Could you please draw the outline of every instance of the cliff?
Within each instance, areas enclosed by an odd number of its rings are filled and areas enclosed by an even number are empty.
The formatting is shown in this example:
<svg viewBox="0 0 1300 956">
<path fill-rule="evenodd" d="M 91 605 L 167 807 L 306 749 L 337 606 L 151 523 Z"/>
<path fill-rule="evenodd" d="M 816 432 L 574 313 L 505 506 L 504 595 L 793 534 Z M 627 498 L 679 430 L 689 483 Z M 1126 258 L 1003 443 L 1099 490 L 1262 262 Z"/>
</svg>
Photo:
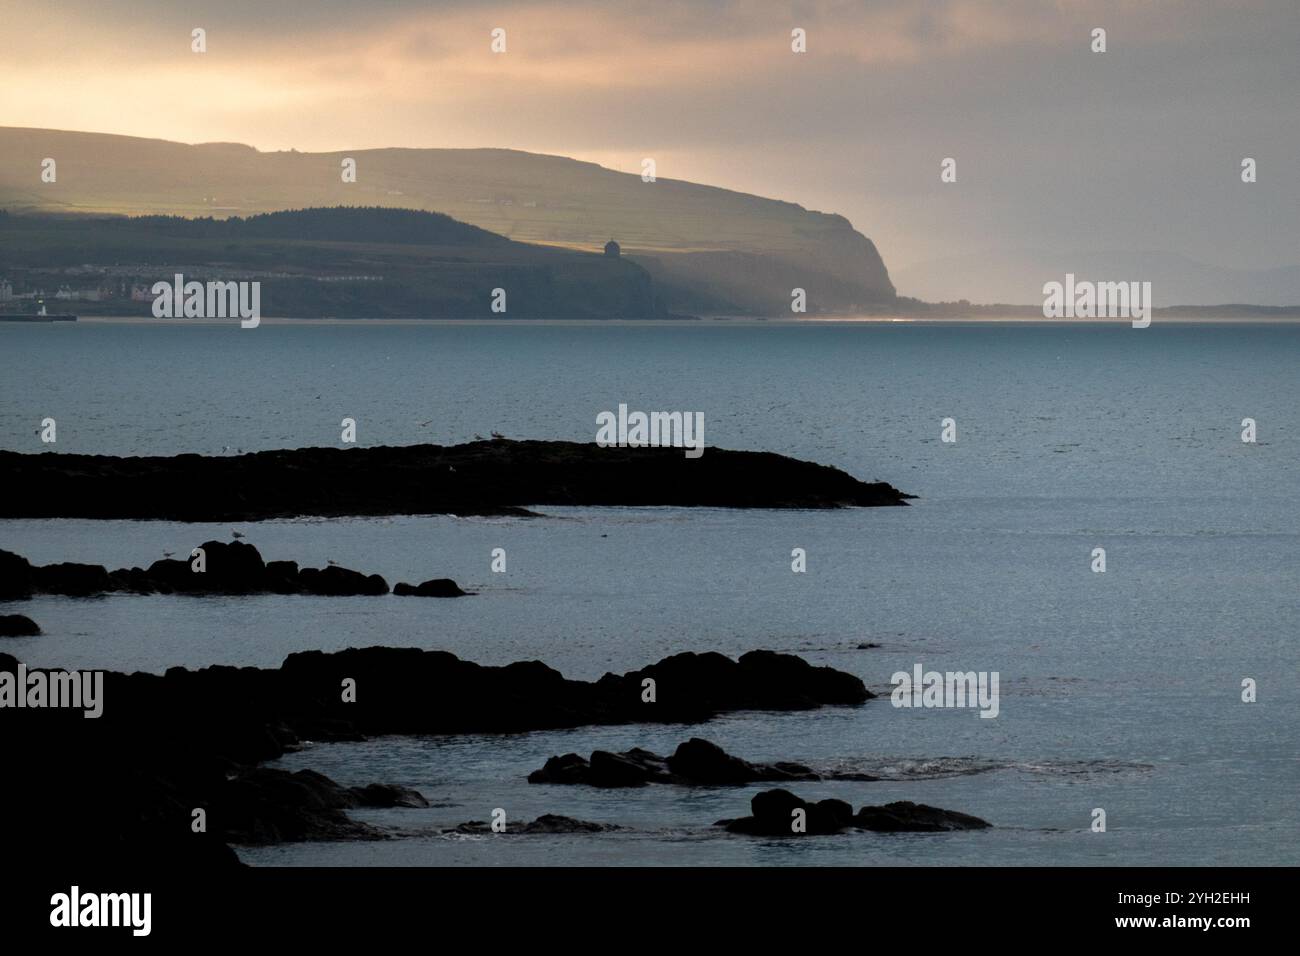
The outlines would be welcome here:
<svg viewBox="0 0 1300 956">
<path fill-rule="evenodd" d="M 435 211 L 518 241 L 595 251 L 612 237 L 621 243 L 625 256 L 645 265 L 659 280 L 668 310 L 790 316 L 790 289 L 800 286 L 808 291 L 809 313 L 844 312 L 892 303 L 895 291 L 876 247 L 843 217 L 809 210 L 795 204 L 663 177 L 655 182 L 564 157 L 497 149 L 373 149 L 327 153 L 265 152 L 230 143 L 192 145 L 135 137 L 24 128 L 0 128 L 0 207 L 18 211 L 52 211 L 228 217 L 315 206 L 385 206 Z M 45 156 L 58 160 L 58 183 L 40 183 L 40 163 Z M 342 183 L 341 162 L 347 157 L 357 161 L 357 182 Z"/>
</svg>

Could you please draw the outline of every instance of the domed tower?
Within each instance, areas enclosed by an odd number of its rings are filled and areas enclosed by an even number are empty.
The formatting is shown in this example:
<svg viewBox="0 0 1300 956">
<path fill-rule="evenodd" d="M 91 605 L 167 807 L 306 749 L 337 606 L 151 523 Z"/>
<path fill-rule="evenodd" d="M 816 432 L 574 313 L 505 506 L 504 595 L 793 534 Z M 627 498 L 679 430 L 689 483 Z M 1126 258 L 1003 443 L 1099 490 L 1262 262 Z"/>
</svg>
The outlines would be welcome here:
<svg viewBox="0 0 1300 956">
<path fill-rule="evenodd" d="M 615 241 L 611 239 L 604 245 L 604 253 L 606 257 L 616 258 L 620 256 L 621 252 L 619 244 Z"/>
</svg>

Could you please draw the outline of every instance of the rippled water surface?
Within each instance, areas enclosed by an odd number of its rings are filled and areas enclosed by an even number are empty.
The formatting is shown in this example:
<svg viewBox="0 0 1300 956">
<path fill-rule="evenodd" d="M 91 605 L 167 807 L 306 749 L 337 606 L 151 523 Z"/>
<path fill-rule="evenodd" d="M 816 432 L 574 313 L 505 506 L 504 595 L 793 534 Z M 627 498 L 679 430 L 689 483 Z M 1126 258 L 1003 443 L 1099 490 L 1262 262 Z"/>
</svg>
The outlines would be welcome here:
<svg viewBox="0 0 1300 956">
<path fill-rule="evenodd" d="M 274 666 L 295 649 L 380 644 L 444 648 L 485 664 L 537 658 L 579 679 L 630 669 L 682 650 L 780 649 L 857 674 L 882 697 L 862 707 L 797 714 L 736 714 L 696 727 L 589 728 L 506 737 L 395 738 L 311 747 L 284 760 L 357 785 L 381 780 L 419 788 L 434 805 L 428 810 L 367 811 L 360 816 L 393 830 L 392 841 L 247 849 L 250 863 L 359 864 L 1300 863 L 1299 726 L 1300 494 L 1300 329 L 1282 326 L 1155 326 L 1143 331 L 1121 327 L 703 326 L 263 326 L 258 329 L 98 324 L 0 328 L 0 438 L 5 449 L 40 452 L 39 420 L 56 417 L 60 451 L 159 455 L 336 443 L 342 416 L 356 418 L 360 443 L 458 442 L 480 434 L 592 440 L 596 412 L 618 407 L 704 411 L 709 445 L 777 451 L 836 465 L 922 496 L 909 508 L 835 512 L 547 508 L 542 519 L 395 518 L 279 521 L 237 525 L 267 558 L 341 564 L 401 581 L 448 575 L 479 594 L 453 601 L 388 598 L 39 598 L 0 609 L 31 615 L 47 633 L 3 647 L 31 664 L 152 670 L 219 662 Z M 641 746 L 664 754 L 695 734 L 744 757 L 873 774 L 882 780 L 796 785 L 803 797 L 839 796 L 857 805 L 907 798 L 983 816 L 997 827 L 982 833 L 763 840 L 722 835 L 711 823 L 744 813 L 757 787 L 618 791 L 527 785 L 524 777 L 553 754 Z M 0 545 L 42 563 L 70 559 L 130 567 L 231 532 L 231 525 L 0 520 Z M 887 696 L 892 672 L 925 668 L 1000 672 L 1000 716 L 988 721 L 970 710 L 894 709 Z M 459 836 L 440 831 L 500 808 L 514 821 L 552 812 L 625 826 L 616 833 L 576 836 Z M 791 548 L 807 549 L 808 573 L 790 573 Z M 492 548 L 508 550 L 508 573 L 489 572 Z M 958 442 L 939 442 L 941 418 L 956 418 Z M 1242 418 L 1258 421 L 1258 444 L 1240 442 Z M 1088 832 L 1094 807 L 1106 808 L 1108 833 Z M 1259 681 L 1258 703 L 1240 702 L 1244 677 Z M 1092 548 L 1107 549 L 1107 573 L 1089 571 Z"/>
</svg>

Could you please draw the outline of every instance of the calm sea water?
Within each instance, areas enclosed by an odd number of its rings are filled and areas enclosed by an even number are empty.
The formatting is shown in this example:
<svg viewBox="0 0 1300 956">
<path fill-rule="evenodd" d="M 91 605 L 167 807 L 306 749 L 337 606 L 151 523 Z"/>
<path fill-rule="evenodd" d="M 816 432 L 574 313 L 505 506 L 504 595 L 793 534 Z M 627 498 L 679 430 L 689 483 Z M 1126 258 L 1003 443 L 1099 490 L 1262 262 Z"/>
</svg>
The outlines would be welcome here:
<svg viewBox="0 0 1300 956">
<path fill-rule="evenodd" d="M 269 864 L 862 864 L 1300 864 L 1300 684 L 1300 514 L 1299 327 L 1156 325 L 1142 331 L 1120 326 L 294 326 L 0 325 L 0 446 L 38 452 L 41 418 L 58 420 L 58 451 L 123 454 L 201 453 L 338 443 L 340 418 L 356 418 L 360 444 L 455 443 L 497 430 L 511 437 L 593 440 L 597 412 L 618 407 L 704 411 L 709 445 L 772 450 L 835 465 L 922 496 L 911 508 L 835 512 L 545 508 L 544 519 L 400 518 L 261 522 L 237 526 L 267 557 L 342 564 L 407 582 L 446 574 L 481 593 L 465 600 L 115 597 L 0 605 L 36 618 L 46 634 L 4 644 L 30 664 L 151 670 L 220 662 L 276 666 L 292 650 L 378 644 L 442 648 L 488 664 L 536 657 L 577 678 L 638 667 L 680 650 L 776 648 L 855 673 L 884 695 L 896 669 L 999 671 L 1002 712 L 990 721 L 969 710 L 894 709 L 885 696 L 862 707 L 793 715 L 739 714 L 693 728 L 640 726 L 492 737 L 396 739 L 311 747 L 283 761 L 353 784 L 384 781 L 420 788 L 434 808 L 362 814 L 396 834 L 384 843 L 299 845 L 243 851 L 246 861 Z M 997 825 L 985 833 L 760 840 L 723 835 L 709 824 L 744 812 L 756 787 L 611 792 L 528 785 L 523 778 L 552 754 L 640 746 L 666 753 L 690 735 L 706 736 L 743 757 L 875 772 L 884 781 L 795 786 L 803 797 L 839 796 L 857 805 L 905 798 L 977 814 Z M 79 560 L 129 567 L 231 532 L 232 527 L 158 522 L 0 521 L 0 545 L 38 561 Z M 514 821 L 550 812 L 625 825 L 621 833 L 562 837 L 446 837 L 440 830 L 500 808 Z M 808 550 L 808 574 L 790 573 L 791 547 Z M 492 548 L 507 549 L 508 574 L 488 571 Z M 1107 548 L 1107 573 L 1090 572 L 1092 548 Z M 1258 703 L 1240 702 L 1244 677 L 1259 682 Z M 1258 443 L 1240 441 L 1242 418 L 1258 421 Z M 942 418 L 956 419 L 958 442 L 939 441 Z M 1095 807 L 1107 810 L 1107 833 L 1088 831 Z"/>
</svg>

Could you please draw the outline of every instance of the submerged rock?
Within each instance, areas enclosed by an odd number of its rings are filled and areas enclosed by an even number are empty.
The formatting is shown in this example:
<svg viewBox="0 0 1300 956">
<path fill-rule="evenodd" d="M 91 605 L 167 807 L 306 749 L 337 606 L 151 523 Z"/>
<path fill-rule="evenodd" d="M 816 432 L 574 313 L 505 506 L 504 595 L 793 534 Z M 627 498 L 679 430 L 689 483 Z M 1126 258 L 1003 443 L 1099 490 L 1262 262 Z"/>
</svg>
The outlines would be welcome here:
<svg viewBox="0 0 1300 956">
<path fill-rule="evenodd" d="M 469 821 L 442 832 L 447 833 L 471 834 L 520 835 L 611 832 L 626 829 L 621 826 L 580 820 L 560 815 L 546 814 L 533 821 L 521 823 L 511 823 L 507 821 L 505 829 L 498 834 L 493 831 L 490 823 L 482 821 Z"/>
<path fill-rule="evenodd" d="M 652 783 L 684 785 L 736 785 L 760 781 L 819 780 L 819 776 L 807 767 L 792 763 L 755 764 L 730 755 L 715 744 L 700 738 L 692 738 L 679 746 L 671 757 L 663 757 L 637 747 L 624 753 L 593 752 L 589 761 L 574 753 L 549 758 L 543 767 L 528 776 L 529 783 L 580 784 L 608 788 L 643 786 Z"/>
<path fill-rule="evenodd" d="M 970 815 L 905 801 L 894 802 L 883 806 L 864 806 L 856 815 L 846 801 L 831 799 L 810 803 L 783 788 L 759 792 L 751 799 L 751 815 L 743 818 L 720 820 L 716 825 L 725 827 L 729 832 L 752 835 L 777 836 L 826 835 L 853 829 L 880 832 L 925 832 L 982 829 L 992 827 L 988 822 Z M 803 810 L 803 831 L 796 828 L 797 810 Z"/>
<path fill-rule="evenodd" d="M 33 620 L 23 615 L 0 615 L 0 637 L 13 637 L 36 636 L 41 634 L 41 629 Z"/>
<path fill-rule="evenodd" d="M 389 784 L 370 784 L 363 787 L 350 788 L 349 792 L 358 802 L 357 806 L 375 808 L 426 808 L 431 805 L 418 791 Z"/>
</svg>

